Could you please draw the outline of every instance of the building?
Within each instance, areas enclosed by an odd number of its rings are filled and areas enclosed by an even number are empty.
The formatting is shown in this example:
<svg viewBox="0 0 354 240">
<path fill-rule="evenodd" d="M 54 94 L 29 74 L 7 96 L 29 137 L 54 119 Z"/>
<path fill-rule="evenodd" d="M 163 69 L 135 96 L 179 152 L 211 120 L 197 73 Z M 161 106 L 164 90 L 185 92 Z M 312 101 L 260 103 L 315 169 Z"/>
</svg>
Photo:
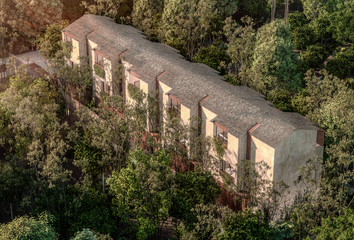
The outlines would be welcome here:
<svg viewBox="0 0 354 240">
<path fill-rule="evenodd" d="M 107 17 L 92 15 L 85 15 L 61 31 L 64 40 L 71 42 L 72 46 L 71 64 L 80 64 L 79 56 L 89 56 L 89 62 L 92 67 L 102 69 L 101 77 L 94 73 L 94 80 L 93 93 L 98 101 L 100 91 L 104 91 L 108 94 L 112 94 L 112 68 L 118 61 L 118 57 L 124 56 L 123 64 L 126 78 L 122 85 L 125 101 L 131 101 L 127 88 L 129 84 L 134 86 L 148 94 L 155 89 L 159 90 L 160 110 L 164 106 L 172 108 L 176 111 L 186 125 L 191 116 L 199 116 L 203 121 L 201 131 L 203 135 L 217 137 L 222 140 L 226 147 L 223 163 L 221 169 L 225 171 L 229 168 L 236 170 L 230 173 L 237 182 L 237 170 L 235 166 L 239 159 L 246 159 L 257 162 L 263 160 L 271 167 L 266 177 L 276 182 L 282 180 L 290 186 L 290 197 L 294 197 L 296 192 L 293 183 L 299 177 L 298 168 L 306 163 L 308 159 L 323 155 L 324 131 L 318 128 L 298 113 L 286 113 L 274 108 L 270 102 L 266 100 L 264 96 L 247 87 L 229 85 L 217 71 L 203 64 L 185 61 L 178 51 L 164 44 L 148 41 L 142 32 L 130 26 L 117 24 Z"/>
</svg>

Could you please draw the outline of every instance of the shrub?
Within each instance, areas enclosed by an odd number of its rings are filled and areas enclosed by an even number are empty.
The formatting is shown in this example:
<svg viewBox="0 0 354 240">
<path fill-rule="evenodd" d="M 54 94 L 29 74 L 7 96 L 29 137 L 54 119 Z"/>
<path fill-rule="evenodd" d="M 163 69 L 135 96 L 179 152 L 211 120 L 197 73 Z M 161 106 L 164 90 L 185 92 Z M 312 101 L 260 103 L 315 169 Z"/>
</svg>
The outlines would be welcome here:
<svg viewBox="0 0 354 240">
<path fill-rule="evenodd" d="M 83 230 L 76 233 L 75 234 L 74 238 L 70 238 L 73 240 L 114 240 L 108 235 L 104 235 L 96 232 L 89 229 L 83 229 Z"/>
<path fill-rule="evenodd" d="M 289 23 L 289 27 L 290 31 L 293 31 L 295 29 L 300 28 L 304 26 L 309 23 L 309 22 L 306 17 L 304 13 L 302 12 L 296 11 L 293 13 L 289 13 L 288 21 Z"/>
<path fill-rule="evenodd" d="M 307 50 L 303 53 L 302 54 L 302 61 L 307 63 L 310 68 L 312 68 L 323 67 L 323 63 L 325 60 L 329 55 L 329 54 L 324 47 L 318 44 L 313 45 L 309 46 L 308 46 Z"/>
<path fill-rule="evenodd" d="M 294 29 L 292 32 L 291 38 L 292 42 L 296 47 L 296 49 L 305 50 L 307 49 L 307 47 L 313 44 L 314 44 L 316 35 L 315 34 L 313 30 L 309 25 L 304 25 L 306 26 L 299 27 Z"/>
<path fill-rule="evenodd" d="M 256 239 L 271 239 L 272 235 L 272 231 L 269 225 L 266 221 L 263 213 L 257 210 L 254 214 L 252 208 L 243 211 L 241 211 L 231 215 L 224 220 L 224 232 L 222 235 L 221 240 L 232 239 L 243 239 L 247 240 Z"/>
<path fill-rule="evenodd" d="M 353 63 L 349 62 L 347 59 L 341 58 L 337 58 L 339 59 L 331 59 L 327 62 L 326 69 L 329 73 L 340 78 L 341 79 L 343 79 L 350 75 L 352 72 L 353 67 Z"/>
</svg>

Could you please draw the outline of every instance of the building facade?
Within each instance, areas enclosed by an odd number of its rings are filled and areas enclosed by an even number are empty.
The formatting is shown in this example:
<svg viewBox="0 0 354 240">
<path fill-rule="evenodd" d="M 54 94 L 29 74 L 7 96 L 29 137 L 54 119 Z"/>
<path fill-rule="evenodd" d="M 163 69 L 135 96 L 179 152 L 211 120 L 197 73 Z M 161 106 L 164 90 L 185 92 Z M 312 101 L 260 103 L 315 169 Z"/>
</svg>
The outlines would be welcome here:
<svg viewBox="0 0 354 240">
<path fill-rule="evenodd" d="M 277 109 L 259 93 L 247 87 L 230 85 L 217 71 L 203 64 L 189 62 L 184 60 L 177 50 L 164 44 L 148 41 L 142 32 L 131 26 L 114 23 L 111 18 L 93 15 L 85 15 L 61 31 L 63 40 L 71 42 L 72 50 L 70 64 L 80 64 L 79 56 L 89 56 L 89 63 L 94 69 L 94 80 L 93 93 L 98 101 L 99 92 L 103 91 L 110 95 L 112 94 L 112 69 L 118 62 L 119 57 L 124 57 L 123 61 L 125 76 L 125 80 L 122 85 L 122 94 L 126 102 L 132 101 L 129 95 L 128 86 L 131 85 L 148 94 L 155 90 L 159 91 L 160 110 L 164 107 L 171 108 L 177 113 L 186 125 L 192 116 L 198 116 L 203 120 L 200 133 L 204 135 L 218 138 L 222 141 L 226 148 L 223 162 L 220 167 L 223 171 L 229 172 L 237 183 L 238 177 L 236 165 L 240 159 L 247 159 L 254 162 L 265 161 L 271 168 L 265 177 L 276 182 L 282 180 L 291 187 L 289 198 L 294 197 L 296 191 L 293 182 L 299 178 L 298 168 L 306 163 L 308 159 L 323 155 L 324 131 L 318 128 L 300 114 L 283 112 Z"/>
</svg>

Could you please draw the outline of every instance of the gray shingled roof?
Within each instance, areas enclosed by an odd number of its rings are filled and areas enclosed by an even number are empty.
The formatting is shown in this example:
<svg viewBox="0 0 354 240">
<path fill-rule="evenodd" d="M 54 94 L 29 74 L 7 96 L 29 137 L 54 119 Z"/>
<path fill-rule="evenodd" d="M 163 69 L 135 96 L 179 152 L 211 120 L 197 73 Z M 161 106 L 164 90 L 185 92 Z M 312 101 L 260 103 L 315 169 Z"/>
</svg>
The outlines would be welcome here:
<svg viewBox="0 0 354 240">
<path fill-rule="evenodd" d="M 238 137 L 259 122 L 259 127 L 250 134 L 272 147 L 276 146 L 294 130 L 299 129 L 317 130 L 318 128 L 313 125 L 300 114 L 282 112 L 272 107 L 271 103 L 263 98 L 264 96 L 247 87 L 233 86 L 227 83 L 224 78 L 219 75 L 217 71 L 203 64 L 186 62 L 177 50 L 164 44 L 151 42 L 138 30 L 131 26 L 114 23 L 111 18 L 93 15 L 85 15 L 63 30 L 80 39 L 95 30 L 88 38 L 99 45 L 98 50 L 107 56 L 115 59 L 121 53 L 129 49 L 124 55 L 125 60 L 133 65 L 130 70 L 140 75 L 141 80 L 147 82 L 154 81 L 159 74 L 166 71 L 158 80 L 172 88 L 170 93 L 180 99 L 182 104 L 189 108 L 203 99 L 207 95 L 211 96 L 201 105 L 218 115 L 214 120 L 227 127 L 232 135 Z"/>
</svg>

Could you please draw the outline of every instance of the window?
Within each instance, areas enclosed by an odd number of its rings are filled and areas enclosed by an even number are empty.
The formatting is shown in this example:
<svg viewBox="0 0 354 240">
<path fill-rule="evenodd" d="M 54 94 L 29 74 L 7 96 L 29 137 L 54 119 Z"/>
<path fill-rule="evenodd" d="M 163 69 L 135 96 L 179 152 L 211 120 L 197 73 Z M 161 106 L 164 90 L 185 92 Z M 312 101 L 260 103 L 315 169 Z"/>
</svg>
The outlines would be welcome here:
<svg viewBox="0 0 354 240">
<path fill-rule="evenodd" d="M 101 66 L 102 68 L 104 65 L 103 56 L 100 55 L 95 52 L 95 63 Z"/>
<path fill-rule="evenodd" d="M 228 141 L 228 136 L 227 131 L 225 131 L 221 128 L 217 126 L 214 123 L 214 137 L 219 139 L 220 140 L 226 145 L 227 145 Z"/>
<path fill-rule="evenodd" d="M 107 83 L 107 92 L 106 92 L 109 96 L 110 94 L 110 87 Z"/>
<path fill-rule="evenodd" d="M 105 82 L 101 80 L 101 91 L 105 91 L 104 85 L 105 87 Z"/>
<path fill-rule="evenodd" d="M 174 100 L 170 98 L 170 102 L 169 107 L 170 111 L 174 112 L 176 114 L 180 117 L 181 115 L 181 104 Z"/>
</svg>

